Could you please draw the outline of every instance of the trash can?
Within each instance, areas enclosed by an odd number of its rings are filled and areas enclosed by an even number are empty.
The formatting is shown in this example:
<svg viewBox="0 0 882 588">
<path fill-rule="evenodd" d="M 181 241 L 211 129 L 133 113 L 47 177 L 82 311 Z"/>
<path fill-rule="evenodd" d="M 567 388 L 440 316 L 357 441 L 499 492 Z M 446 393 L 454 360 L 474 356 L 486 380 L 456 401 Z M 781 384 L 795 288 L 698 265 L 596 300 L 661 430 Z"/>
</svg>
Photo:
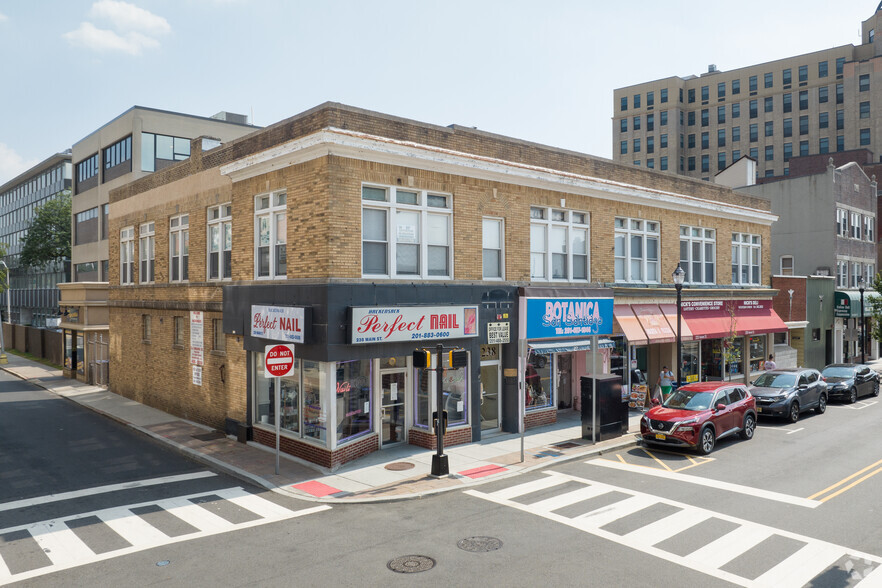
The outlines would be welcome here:
<svg viewBox="0 0 882 588">
<path fill-rule="evenodd" d="M 593 376 L 581 376 L 581 404 L 582 438 L 591 440 L 593 429 L 595 424 L 592 409 L 593 389 L 596 381 L 596 403 L 597 417 L 596 421 L 597 431 L 595 438 L 600 441 L 619 437 L 627 432 L 629 415 L 628 408 L 628 397 L 622 395 L 622 379 L 620 375 L 606 374 L 600 374 Z"/>
</svg>

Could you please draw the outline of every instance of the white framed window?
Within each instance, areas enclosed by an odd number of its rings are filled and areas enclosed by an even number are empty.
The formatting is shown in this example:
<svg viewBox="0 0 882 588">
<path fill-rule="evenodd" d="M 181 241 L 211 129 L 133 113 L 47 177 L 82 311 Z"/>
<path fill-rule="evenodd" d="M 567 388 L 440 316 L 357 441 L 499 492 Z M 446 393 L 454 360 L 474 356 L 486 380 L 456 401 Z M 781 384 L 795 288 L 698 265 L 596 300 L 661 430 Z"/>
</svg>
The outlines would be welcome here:
<svg viewBox="0 0 882 588">
<path fill-rule="evenodd" d="M 452 261 L 452 196 L 427 191 L 383 186 L 362 185 L 362 275 L 375 277 L 436 279 L 453 277 Z"/>
<path fill-rule="evenodd" d="M 864 232 L 863 234 L 865 239 L 870 242 L 874 242 L 874 232 L 875 218 L 870 216 L 864 216 Z"/>
<path fill-rule="evenodd" d="M 865 282 L 865 286 L 867 289 L 871 289 L 875 280 L 876 275 L 875 268 L 875 264 L 864 264 L 865 272 L 865 277 L 864 275 Z"/>
<path fill-rule="evenodd" d="M 854 239 L 861 239 L 861 229 L 860 214 L 853 211 L 850 215 L 850 226 L 851 230 L 850 237 Z"/>
<path fill-rule="evenodd" d="M 632 218 L 616 217 L 614 221 L 615 235 L 614 253 L 615 259 L 615 282 L 621 282 L 659 283 L 659 222 Z"/>
<path fill-rule="evenodd" d="M 756 285 L 760 284 L 761 239 L 759 235 L 732 233 L 732 285 Z"/>
<path fill-rule="evenodd" d="M 482 275 L 484 279 L 504 279 L 504 227 L 502 219 L 494 218 L 482 218 Z"/>
<path fill-rule="evenodd" d="M 590 280 L 589 252 L 590 232 L 588 212 L 539 207 L 530 207 L 531 225 L 531 278 L 538 280 L 584 281 Z"/>
<path fill-rule="evenodd" d="M 709 229 L 701 227 L 680 226 L 680 266 L 685 272 L 684 282 L 691 284 L 715 284 L 716 277 L 715 264 L 716 233 L 714 229 Z"/>
<path fill-rule="evenodd" d="M 780 275 L 793 275 L 793 256 L 788 255 L 780 257 Z"/>
<path fill-rule="evenodd" d="M 255 196 L 255 270 L 256 278 L 286 278 L 286 251 L 287 229 L 286 221 L 287 203 L 285 191 Z"/>
<path fill-rule="evenodd" d="M 858 288 L 859 277 L 863 275 L 862 268 L 862 264 L 858 262 L 851 262 L 851 276 L 850 274 L 851 281 L 851 288 Z"/>
<path fill-rule="evenodd" d="M 848 285 L 848 262 L 839 260 L 841 261 L 837 261 L 837 287 L 842 288 L 846 288 Z"/>
<path fill-rule="evenodd" d="M 170 281 L 177 282 L 188 281 L 189 233 L 189 215 L 186 214 L 170 218 L 170 234 L 169 238 L 170 252 Z"/>
<path fill-rule="evenodd" d="M 128 285 L 133 284 L 134 254 L 134 227 L 125 227 L 120 232 L 120 285 Z"/>
<path fill-rule="evenodd" d="M 843 237 L 847 237 L 849 233 L 848 228 L 848 212 L 843 209 L 837 209 L 836 229 L 837 235 Z"/>
<path fill-rule="evenodd" d="M 232 206 L 230 202 L 216 206 L 209 207 L 207 211 L 208 235 L 208 280 L 224 280 L 231 279 L 232 220 Z"/>
<path fill-rule="evenodd" d="M 139 254 L 140 264 L 139 283 L 150 283 L 154 282 L 155 256 L 155 222 L 151 222 L 141 224 L 139 230 Z"/>
</svg>

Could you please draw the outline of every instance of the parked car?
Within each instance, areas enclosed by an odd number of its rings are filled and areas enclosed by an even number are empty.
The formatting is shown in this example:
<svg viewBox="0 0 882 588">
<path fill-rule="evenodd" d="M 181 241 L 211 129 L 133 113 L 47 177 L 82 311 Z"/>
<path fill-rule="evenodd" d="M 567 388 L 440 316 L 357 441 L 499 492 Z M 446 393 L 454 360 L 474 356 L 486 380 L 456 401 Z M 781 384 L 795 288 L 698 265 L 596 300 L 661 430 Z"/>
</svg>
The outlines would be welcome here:
<svg viewBox="0 0 882 588">
<path fill-rule="evenodd" d="M 642 438 L 645 443 L 654 445 L 695 448 L 698 452 L 705 455 L 711 452 L 719 439 L 738 434 L 745 440 L 753 439 L 756 423 L 755 401 L 744 385 L 725 382 L 702 382 L 684 385 L 672 393 L 663 404 L 654 399 L 655 406 L 642 416 L 640 425 Z"/>
<path fill-rule="evenodd" d="M 813 409 L 819 414 L 826 412 L 827 402 L 827 384 L 817 370 L 806 368 L 795 368 L 793 369 L 777 369 L 766 372 L 754 381 L 749 391 L 756 399 L 756 411 L 761 416 L 784 417 L 792 423 L 796 423 L 801 413 Z"/>
<path fill-rule="evenodd" d="M 858 397 L 866 395 L 879 396 L 879 385 L 878 374 L 868 366 L 860 364 L 850 364 L 840 363 L 826 366 L 821 373 L 826 380 L 829 399 L 843 399 L 850 403 L 856 402 Z"/>
</svg>

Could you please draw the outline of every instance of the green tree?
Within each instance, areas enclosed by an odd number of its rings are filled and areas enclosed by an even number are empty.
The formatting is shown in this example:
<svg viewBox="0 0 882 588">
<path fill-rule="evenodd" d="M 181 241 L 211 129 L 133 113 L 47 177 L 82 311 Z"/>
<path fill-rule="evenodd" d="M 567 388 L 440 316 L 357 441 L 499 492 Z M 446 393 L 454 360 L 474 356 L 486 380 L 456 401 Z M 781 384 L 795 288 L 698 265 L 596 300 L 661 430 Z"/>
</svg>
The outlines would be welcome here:
<svg viewBox="0 0 882 588">
<path fill-rule="evenodd" d="M 868 313 L 870 317 L 867 328 L 868 340 L 882 340 L 882 273 L 877 273 L 874 277 L 872 283 L 873 290 L 880 294 L 880 297 L 868 297 L 869 305 Z"/>
<path fill-rule="evenodd" d="M 736 334 L 735 302 L 729 301 L 725 303 L 725 309 L 730 318 L 729 333 L 727 337 L 722 340 L 722 353 L 724 361 L 723 369 L 725 370 L 724 379 L 728 381 L 732 372 L 730 365 L 740 360 L 740 349 L 735 346 Z"/>
<path fill-rule="evenodd" d="M 70 191 L 66 190 L 60 198 L 49 201 L 38 208 L 34 219 L 29 228 L 26 236 L 22 238 L 22 251 L 20 255 L 20 264 L 24 267 L 42 268 L 54 262 L 60 262 L 70 257 L 71 245 L 71 202 Z"/>
</svg>

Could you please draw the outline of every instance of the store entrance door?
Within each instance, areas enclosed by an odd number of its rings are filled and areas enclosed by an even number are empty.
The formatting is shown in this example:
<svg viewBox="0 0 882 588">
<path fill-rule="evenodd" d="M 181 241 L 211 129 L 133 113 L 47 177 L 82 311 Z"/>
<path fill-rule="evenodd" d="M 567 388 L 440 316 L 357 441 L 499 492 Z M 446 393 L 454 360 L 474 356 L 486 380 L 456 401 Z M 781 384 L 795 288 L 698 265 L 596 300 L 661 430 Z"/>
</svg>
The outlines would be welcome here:
<svg viewBox="0 0 882 588">
<path fill-rule="evenodd" d="M 393 445 L 406 441 L 405 417 L 406 413 L 407 370 L 399 369 L 395 370 L 384 370 L 380 372 L 381 388 L 381 397 L 380 418 L 381 432 L 380 439 L 382 447 Z"/>
<path fill-rule="evenodd" d="M 501 382 L 500 371 L 500 362 L 498 361 L 482 362 L 480 367 L 481 371 L 480 377 L 481 389 L 481 406 L 480 411 L 481 427 L 482 431 L 498 429 L 500 421 L 499 413 L 500 411 L 499 394 Z"/>
</svg>

